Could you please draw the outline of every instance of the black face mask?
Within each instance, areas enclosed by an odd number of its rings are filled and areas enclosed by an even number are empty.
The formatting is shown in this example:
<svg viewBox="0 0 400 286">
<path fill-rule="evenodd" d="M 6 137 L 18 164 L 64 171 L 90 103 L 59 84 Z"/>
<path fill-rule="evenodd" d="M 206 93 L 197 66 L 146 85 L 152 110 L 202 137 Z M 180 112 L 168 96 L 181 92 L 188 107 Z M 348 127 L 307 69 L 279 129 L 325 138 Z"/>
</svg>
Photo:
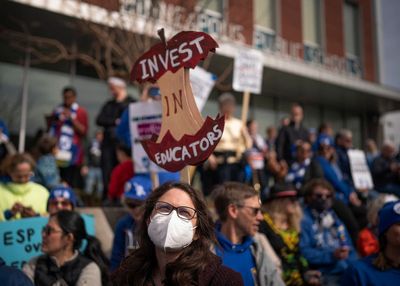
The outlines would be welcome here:
<svg viewBox="0 0 400 286">
<path fill-rule="evenodd" d="M 321 213 L 322 212 L 331 208 L 332 206 L 332 199 L 328 198 L 315 198 L 310 201 L 309 206 L 317 211 Z"/>
</svg>

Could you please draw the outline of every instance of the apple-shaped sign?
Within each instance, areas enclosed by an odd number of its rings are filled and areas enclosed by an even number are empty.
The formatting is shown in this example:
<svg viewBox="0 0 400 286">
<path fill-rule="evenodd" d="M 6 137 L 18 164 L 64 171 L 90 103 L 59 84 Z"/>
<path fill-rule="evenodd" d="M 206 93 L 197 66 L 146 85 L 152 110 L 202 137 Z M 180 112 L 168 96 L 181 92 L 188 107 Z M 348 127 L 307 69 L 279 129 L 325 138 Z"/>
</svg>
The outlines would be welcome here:
<svg viewBox="0 0 400 286">
<path fill-rule="evenodd" d="M 135 62 L 131 72 L 131 79 L 140 83 L 147 81 L 156 82 L 160 89 L 162 104 L 162 123 L 160 133 L 149 140 L 142 142 L 144 149 L 151 160 L 161 167 L 172 172 L 178 171 L 188 165 L 196 165 L 207 159 L 215 148 L 222 136 L 224 125 L 224 116 L 218 116 L 214 119 L 208 117 L 205 121 L 197 108 L 190 84 L 189 73 L 189 68 L 195 68 L 199 61 L 205 59 L 210 51 L 214 52 L 218 45 L 212 37 L 203 32 L 184 31 L 177 34 L 167 42 L 161 37 L 163 42 L 155 45 Z"/>
</svg>

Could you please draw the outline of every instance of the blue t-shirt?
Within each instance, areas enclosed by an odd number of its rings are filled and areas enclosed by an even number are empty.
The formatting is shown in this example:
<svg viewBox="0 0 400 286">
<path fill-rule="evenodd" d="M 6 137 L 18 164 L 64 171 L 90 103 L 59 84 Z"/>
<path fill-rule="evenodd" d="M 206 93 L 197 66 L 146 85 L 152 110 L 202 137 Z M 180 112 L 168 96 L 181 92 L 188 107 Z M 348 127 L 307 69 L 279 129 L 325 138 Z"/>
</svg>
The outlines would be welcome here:
<svg viewBox="0 0 400 286">
<path fill-rule="evenodd" d="M 246 237 L 241 244 L 232 244 L 217 228 L 216 233 L 218 241 L 222 248 L 216 246 L 215 250 L 217 255 L 222 259 L 224 265 L 240 273 L 242 276 L 245 286 L 253 286 L 257 276 L 256 265 L 250 247 L 254 240 L 250 237 Z"/>
<path fill-rule="evenodd" d="M 385 286 L 400 285 L 400 269 L 389 269 L 385 271 L 382 271 L 376 268 L 372 263 L 377 256 L 377 254 L 374 254 L 365 258 L 352 263 L 342 276 L 341 285 L 345 286 L 349 285 L 356 286 Z"/>
</svg>

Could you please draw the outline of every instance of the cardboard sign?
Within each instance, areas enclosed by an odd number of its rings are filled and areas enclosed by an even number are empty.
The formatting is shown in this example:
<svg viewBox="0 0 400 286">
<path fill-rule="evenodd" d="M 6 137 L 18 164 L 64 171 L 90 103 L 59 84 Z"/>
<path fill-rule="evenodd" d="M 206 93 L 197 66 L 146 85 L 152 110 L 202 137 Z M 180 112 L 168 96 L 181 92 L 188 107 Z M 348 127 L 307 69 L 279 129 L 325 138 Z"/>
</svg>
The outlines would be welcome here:
<svg viewBox="0 0 400 286">
<path fill-rule="evenodd" d="M 190 80 L 197 107 L 201 112 L 204 107 L 206 102 L 214 86 L 216 80 L 216 76 L 209 72 L 198 66 L 194 69 L 190 71 Z"/>
<path fill-rule="evenodd" d="M 3 222 L 0 223 L 0 256 L 5 261 L 6 265 L 15 267 L 21 269 L 25 263 L 35 256 L 41 255 L 41 246 L 42 238 L 41 234 L 42 228 L 48 223 L 48 217 L 36 217 L 30 218 Z M 86 214 L 80 214 L 84 220 L 87 233 L 91 235 L 95 235 L 94 217 Z"/>
<path fill-rule="evenodd" d="M 373 189 L 374 186 L 371 174 L 367 163 L 366 158 L 364 151 L 360 150 L 348 150 L 348 154 L 353 181 L 354 185 L 356 189 Z"/>
<path fill-rule="evenodd" d="M 189 75 L 189 68 L 194 68 L 200 60 L 204 59 L 210 51 L 214 51 L 218 45 L 210 36 L 202 32 L 180 32 L 169 41 L 155 45 L 136 61 L 131 73 L 132 79 L 141 82 L 148 81 L 157 83 L 160 89 L 162 106 L 162 124 L 159 134 L 151 139 L 142 142 L 144 148 L 150 159 L 163 169 L 173 172 L 179 171 L 188 165 L 196 165 L 207 159 L 221 139 L 224 126 L 224 117 L 218 117 L 214 120 L 210 118 L 204 120 L 199 111 L 191 87 Z M 161 38 L 165 41 L 162 33 Z"/>
<path fill-rule="evenodd" d="M 130 129 L 134 167 L 135 173 L 140 173 L 159 172 L 163 170 L 150 160 L 145 151 L 141 143 L 142 141 L 151 139 L 153 135 L 158 135 L 160 131 L 161 127 L 162 112 L 161 107 L 161 101 L 152 101 L 150 102 L 143 102 L 131 103 L 129 106 L 129 115 Z"/>
<path fill-rule="evenodd" d="M 234 61 L 233 84 L 233 88 L 235 91 L 248 92 L 256 94 L 260 94 L 261 92 L 263 71 L 263 54 L 259 51 L 254 50 L 250 49 L 241 49 L 237 54 Z"/>
</svg>

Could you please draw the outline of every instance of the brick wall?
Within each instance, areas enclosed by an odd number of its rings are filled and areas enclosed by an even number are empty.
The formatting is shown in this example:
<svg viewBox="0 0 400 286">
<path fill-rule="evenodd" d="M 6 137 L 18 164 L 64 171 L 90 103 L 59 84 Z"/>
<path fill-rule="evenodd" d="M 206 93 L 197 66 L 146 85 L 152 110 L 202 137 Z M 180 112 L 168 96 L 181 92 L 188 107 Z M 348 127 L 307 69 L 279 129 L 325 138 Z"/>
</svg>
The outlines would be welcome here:
<svg viewBox="0 0 400 286">
<path fill-rule="evenodd" d="M 324 14 L 322 19 L 325 19 L 325 30 L 326 52 L 327 54 L 336 55 L 341 57 L 345 56 L 344 28 L 343 9 L 344 9 L 342 1 L 331 1 L 327 0 L 329 1 L 324 1 Z"/>
<path fill-rule="evenodd" d="M 376 76 L 375 71 L 376 67 L 375 60 L 374 32 L 374 26 L 372 0 L 359 0 L 360 23 L 361 25 L 361 50 L 362 64 L 364 72 L 364 78 L 369 81 L 376 81 Z"/>
<path fill-rule="evenodd" d="M 244 34 L 246 44 L 252 45 L 253 39 L 253 28 L 254 22 L 253 17 L 253 0 L 229 0 L 228 3 L 229 23 L 239 24 L 239 25 L 243 26 L 243 36 Z"/>
</svg>

